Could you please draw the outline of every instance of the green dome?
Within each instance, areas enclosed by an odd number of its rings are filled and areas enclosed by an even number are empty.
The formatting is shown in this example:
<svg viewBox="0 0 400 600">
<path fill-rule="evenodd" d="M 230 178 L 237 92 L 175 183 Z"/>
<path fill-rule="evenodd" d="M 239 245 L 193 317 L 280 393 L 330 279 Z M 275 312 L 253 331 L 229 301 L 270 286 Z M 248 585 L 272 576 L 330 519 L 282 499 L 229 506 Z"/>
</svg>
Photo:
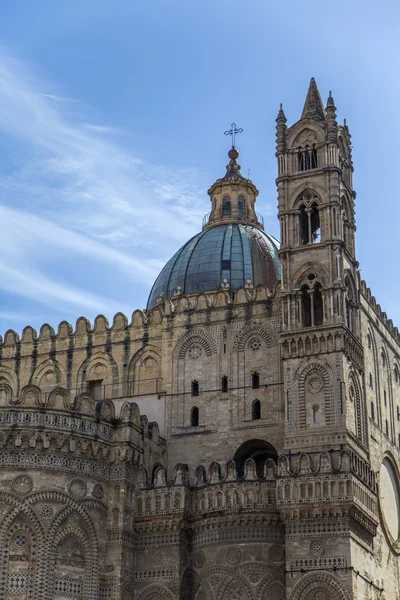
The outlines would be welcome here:
<svg viewBox="0 0 400 600">
<path fill-rule="evenodd" d="M 255 285 L 262 284 L 272 289 L 281 276 L 280 262 L 278 257 L 279 241 L 255 226 L 238 223 L 226 223 L 207 228 L 190 239 L 167 263 L 155 281 L 149 297 L 147 308 L 150 309 L 156 305 L 158 297 L 172 298 L 178 287 L 183 294 L 191 294 L 221 289 L 221 284 L 234 290 L 249 284 Z"/>
</svg>

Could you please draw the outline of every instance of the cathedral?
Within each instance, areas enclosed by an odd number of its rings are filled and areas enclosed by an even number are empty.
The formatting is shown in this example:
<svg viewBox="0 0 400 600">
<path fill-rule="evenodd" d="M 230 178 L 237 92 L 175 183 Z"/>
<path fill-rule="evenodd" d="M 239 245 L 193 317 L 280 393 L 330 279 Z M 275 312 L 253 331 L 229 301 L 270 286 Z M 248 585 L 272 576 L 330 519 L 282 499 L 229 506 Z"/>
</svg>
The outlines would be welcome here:
<svg viewBox="0 0 400 600">
<path fill-rule="evenodd" d="M 201 231 L 180 248 L 161 271 L 150 292 L 146 310 L 136 310 L 129 321 L 121 312 L 110 323 L 100 314 L 92 324 L 82 316 L 73 327 L 63 320 L 56 331 L 45 323 L 38 333 L 28 325 L 20 336 L 10 329 L 0 341 L 0 600 L 400 600 L 400 334 L 359 276 L 355 242 L 355 198 L 350 131 L 346 123 L 338 124 L 333 96 L 323 103 L 315 81 L 311 80 L 300 119 L 289 127 L 281 105 L 276 121 L 277 192 L 280 242 L 264 230 L 263 218 L 256 211 L 257 187 L 242 175 L 234 138 L 225 174 L 209 188 L 210 212 L 204 218 Z"/>
</svg>

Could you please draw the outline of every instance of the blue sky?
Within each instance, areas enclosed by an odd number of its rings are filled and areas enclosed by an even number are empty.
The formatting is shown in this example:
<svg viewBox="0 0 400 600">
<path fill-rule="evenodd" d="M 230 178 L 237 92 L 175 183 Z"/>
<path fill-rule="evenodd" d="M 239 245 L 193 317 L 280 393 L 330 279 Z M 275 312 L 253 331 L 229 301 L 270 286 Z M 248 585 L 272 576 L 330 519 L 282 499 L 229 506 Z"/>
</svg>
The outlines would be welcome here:
<svg viewBox="0 0 400 600">
<path fill-rule="evenodd" d="M 399 95 L 400 9 L 398 2 L 338 1 L 334 3 L 254 0 L 205 0 L 201 2 L 153 0 L 83 0 L 0 2 L 0 212 L 1 234 L 0 271 L 0 333 L 12 328 L 20 332 L 28 323 L 38 329 L 45 321 L 56 327 L 63 318 L 73 323 L 82 314 L 92 321 L 99 312 L 111 319 L 120 309 L 129 316 L 135 308 L 144 308 L 152 282 L 167 259 L 200 228 L 202 215 L 209 211 L 208 186 L 225 171 L 228 141 L 223 134 L 233 120 L 245 130 L 237 141 L 243 173 L 250 176 L 260 191 L 256 209 L 265 216 L 266 229 L 277 237 L 274 130 L 279 103 L 283 102 L 289 125 L 299 119 L 311 75 L 315 77 L 324 100 L 332 89 L 341 122 L 345 116 L 352 134 L 357 200 L 357 253 L 363 276 L 388 315 L 400 326 L 400 278 L 397 274 L 400 213 L 398 182 Z"/>
</svg>

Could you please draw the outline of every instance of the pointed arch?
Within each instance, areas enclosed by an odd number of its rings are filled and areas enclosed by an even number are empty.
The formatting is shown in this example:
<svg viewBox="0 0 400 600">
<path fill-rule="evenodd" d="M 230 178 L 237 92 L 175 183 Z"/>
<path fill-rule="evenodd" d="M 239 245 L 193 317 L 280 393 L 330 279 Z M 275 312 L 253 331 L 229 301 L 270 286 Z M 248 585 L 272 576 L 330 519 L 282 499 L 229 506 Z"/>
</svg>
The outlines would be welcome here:
<svg viewBox="0 0 400 600">
<path fill-rule="evenodd" d="M 119 378 L 118 366 L 115 360 L 111 354 L 107 352 L 97 351 L 85 360 L 79 367 L 77 375 L 77 384 L 79 392 L 88 391 L 97 401 L 113 394 L 117 395 Z"/>
<path fill-rule="evenodd" d="M 129 395 L 136 395 L 157 393 L 159 390 L 161 371 L 161 348 L 151 345 L 146 345 L 136 352 L 129 363 L 128 374 L 128 391 Z"/>
<path fill-rule="evenodd" d="M 29 380 L 30 384 L 37 386 L 44 389 L 49 389 L 57 385 L 66 384 L 66 373 L 64 368 L 59 361 L 52 359 L 47 359 L 38 365 L 32 374 Z"/>
<path fill-rule="evenodd" d="M 309 597 L 312 597 L 313 590 L 319 590 L 329 598 L 334 598 L 338 600 L 351 600 L 351 596 L 343 584 L 338 578 L 327 571 L 321 571 L 313 571 L 302 576 L 299 581 L 295 584 L 289 597 L 289 600 L 304 600 Z"/>
</svg>

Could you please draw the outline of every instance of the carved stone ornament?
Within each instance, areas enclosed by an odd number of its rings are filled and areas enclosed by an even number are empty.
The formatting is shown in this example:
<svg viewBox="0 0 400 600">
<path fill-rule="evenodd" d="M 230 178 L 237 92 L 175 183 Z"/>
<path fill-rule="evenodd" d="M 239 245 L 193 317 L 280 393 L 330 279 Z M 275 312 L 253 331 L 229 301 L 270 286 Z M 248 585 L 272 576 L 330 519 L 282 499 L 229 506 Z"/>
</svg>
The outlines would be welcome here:
<svg viewBox="0 0 400 600">
<path fill-rule="evenodd" d="M 239 548 L 235 547 L 231 547 L 227 549 L 226 555 L 226 559 L 228 563 L 233 564 L 237 564 L 241 561 L 242 555 L 241 551 Z"/>
<path fill-rule="evenodd" d="M 99 484 L 95 484 L 95 485 L 93 488 L 93 489 L 92 493 L 95 498 L 100 499 L 103 497 L 104 493 L 103 487 Z"/>
<path fill-rule="evenodd" d="M 325 550 L 325 545 L 323 541 L 318 539 L 319 540 L 313 540 L 310 545 L 310 551 L 311 555 L 316 556 L 320 556 L 324 554 Z"/>
<path fill-rule="evenodd" d="M 33 487 L 33 481 L 31 477 L 27 475 L 19 475 L 13 480 L 12 485 L 12 490 L 19 495 L 23 495 L 27 494 L 32 491 Z"/>
<path fill-rule="evenodd" d="M 318 376 L 314 376 L 309 379 L 308 384 L 308 388 L 311 393 L 317 393 L 322 389 L 323 385 L 323 380 Z"/>
<path fill-rule="evenodd" d="M 199 551 L 198 551 L 195 557 L 195 565 L 196 567 L 201 569 L 205 565 L 206 561 L 206 555 L 204 551 L 205 550 L 201 550 Z"/>
<path fill-rule="evenodd" d="M 194 345 L 189 349 L 188 354 L 189 358 L 193 359 L 191 360 L 196 360 L 200 357 L 202 353 L 202 349 L 201 346 L 197 345 Z"/>
<path fill-rule="evenodd" d="M 284 560 L 285 556 L 285 551 L 284 547 L 276 544 L 275 544 L 270 547 L 269 552 L 269 554 L 268 552 L 269 557 L 272 562 L 281 562 Z"/>
<path fill-rule="evenodd" d="M 78 499 L 84 498 L 87 492 L 87 486 L 85 482 L 81 479 L 75 479 L 70 482 L 70 483 L 68 488 L 71 495 Z"/>
</svg>

